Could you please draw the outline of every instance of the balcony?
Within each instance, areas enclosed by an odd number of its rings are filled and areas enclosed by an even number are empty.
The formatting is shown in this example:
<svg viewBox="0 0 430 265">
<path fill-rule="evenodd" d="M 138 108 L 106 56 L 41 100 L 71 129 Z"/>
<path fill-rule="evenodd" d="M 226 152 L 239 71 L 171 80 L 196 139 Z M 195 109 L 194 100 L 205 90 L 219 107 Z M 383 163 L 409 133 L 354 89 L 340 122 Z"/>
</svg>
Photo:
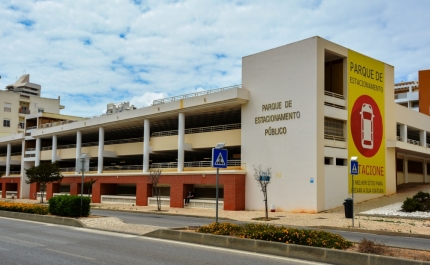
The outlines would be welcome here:
<svg viewBox="0 0 430 265">
<path fill-rule="evenodd" d="M 330 135 L 325 134 L 324 137 L 324 146 L 337 148 L 346 149 L 347 147 L 347 145 L 345 137 Z"/>
<path fill-rule="evenodd" d="M 189 98 L 206 95 L 220 92 L 231 89 L 238 88 L 242 88 L 242 87 L 241 83 L 240 85 L 236 85 L 222 88 L 218 88 L 216 89 L 203 91 L 177 96 L 167 98 L 156 100 L 153 101 L 153 105 L 157 105 L 167 103 L 176 101 L 184 99 Z"/>
<path fill-rule="evenodd" d="M 136 172 L 143 172 L 143 165 L 117 165 L 115 166 L 104 166 L 103 169 L 104 172 L 110 172 L 114 171 L 117 172 L 121 171 Z M 187 172 L 188 171 L 193 171 L 192 167 L 193 168 L 210 168 L 212 169 L 211 165 L 211 161 L 194 161 L 192 162 L 184 162 L 184 168 L 188 168 Z M 163 171 L 172 171 L 177 169 L 177 162 L 165 162 L 163 163 L 152 163 L 150 166 L 151 169 L 166 169 Z M 229 170 L 241 170 L 245 169 L 245 163 L 242 163 L 241 160 L 228 160 L 227 165 Z M 60 171 L 64 173 L 72 173 L 76 172 L 76 167 L 69 167 L 67 168 L 60 168 Z M 89 170 L 91 172 L 97 172 L 97 167 L 90 167 Z M 168 170 L 172 168 L 174 170 Z"/>
<path fill-rule="evenodd" d="M 223 131 L 230 130 L 241 129 L 241 123 L 238 123 L 234 124 L 220 125 L 214 126 L 202 127 L 186 129 L 184 134 L 191 134 L 208 132 Z M 152 133 L 151 137 L 170 136 L 174 135 L 178 135 L 178 130 L 169 130 L 171 131 L 166 131 L 156 132 Z"/>
<path fill-rule="evenodd" d="M 26 109 L 22 109 L 20 108 L 18 112 L 21 114 L 30 114 L 30 110 Z"/>
<path fill-rule="evenodd" d="M 324 103 L 327 107 L 328 106 L 341 109 L 345 109 L 346 107 L 346 101 L 344 96 L 342 95 L 327 91 L 325 91 L 324 99 Z"/>
</svg>

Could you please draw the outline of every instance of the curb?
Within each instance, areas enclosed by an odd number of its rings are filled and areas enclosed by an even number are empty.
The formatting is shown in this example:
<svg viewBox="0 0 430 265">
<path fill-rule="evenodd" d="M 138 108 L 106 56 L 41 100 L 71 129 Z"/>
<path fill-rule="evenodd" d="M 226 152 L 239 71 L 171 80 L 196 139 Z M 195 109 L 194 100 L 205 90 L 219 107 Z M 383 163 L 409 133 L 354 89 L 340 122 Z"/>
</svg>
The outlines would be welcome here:
<svg viewBox="0 0 430 265">
<path fill-rule="evenodd" d="M 211 246 L 245 251 L 291 258 L 342 265 L 346 264 L 355 265 L 396 265 L 400 264 L 405 265 L 419 265 L 430 264 L 430 262 L 422 261 L 418 261 L 377 255 L 360 253 L 306 246 L 250 239 L 246 239 L 208 234 L 173 230 L 161 229 L 145 234 L 144 237 L 156 238 L 184 242 Z"/>
<path fill-rule="evenodd" d="M 0 211 L 0 217 L 3 217 L 12 218 L 31 221 L 49 223 L 53 224 L 70 226 L 77 227 L 85 228 L 87 226 L 79 220 L 78 219 L 63 217 L 54 216 L 46 215 L 31 214 L 18 212 Z"/>
<path fill-rule="evenodd" d="M 332 226 L 294 226 L 290 225 L 280 224 L 275 222 L 271 223 L 266 223 L 274 225 L 297 228 L 302 229 L 312 229 L 329 230 L 333 230 L 351 232 L 359 232 L 371 234 L 393 236 L 397 236 L 415 238 L 419 238 L 430 239 L 430 235 L 420 234 L 416 234 L 396 232 L 377 230 L 371 230 L 356 228 L 330 227 Z M 108 209 L 98 208 L 93 208 L 96 210 L 133 213 L 146 214 L 166 215 L 177 216 L 189 217 L 198 218 L 206 218 L 210 219 L 210 217 L 206 216 L 191 215 L 171 213 L 159 212 L 140 211 L 124 210 Z M 242 221 L 229 218 L 219 218 L 220 220 L 241 222 L 245 223 L 246 222 L 251 222 L 260 223 L 262 222 L 257 222 L 253 220 L 247 221 Z M 183 229 L 182 227 L 178 228 L 175 228 L 176 230 Z M 392 217 L 382 216 L 381 217 L 390 218 Z"/>
<path fill-rule="evenodd" d="M 359 213 L 354 215 L 357 216 L 371 217 L 386 218 L 402 219 L 419 220 L 426 221 L 430 220 L 430 218 L 429 217 L 425 217 L 409 216 L 391 215 L 390 216 L 381 214 L 371 214 Z"/>
</svg>

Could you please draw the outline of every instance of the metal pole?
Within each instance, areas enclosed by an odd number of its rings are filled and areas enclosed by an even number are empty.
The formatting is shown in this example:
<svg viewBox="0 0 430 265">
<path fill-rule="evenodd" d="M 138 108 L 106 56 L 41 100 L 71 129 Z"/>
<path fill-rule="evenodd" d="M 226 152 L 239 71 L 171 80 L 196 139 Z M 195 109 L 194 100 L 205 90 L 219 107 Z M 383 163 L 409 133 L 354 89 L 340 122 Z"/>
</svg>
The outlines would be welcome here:
<svg viewBox="0 0 430 265">
<path fill-rule="evenodd" d="M 354 227 L 354 176 L 352 173 L 351 177 L 352 175 L 352 227 Z"/>
<path fill-rule="evenodd" d="M 217 168 L 216 181 L 216 223 L 218 223 L 218 207 L 219 191 L 219 184 L 218 186 L 219 180 L 219 168 Z"/>
<path fill-rule="evenodd" d="M 83 194 L 84 178 L 84 167 L 85 159 L 81 159 L 82 165 L 82 169 L 81 167 L 82 172 L 82 176 L 81 189 L 81 199 L 80 212 L 80 216 L 82 216 L 82 212 L 83 200 Z"/>
</svg>

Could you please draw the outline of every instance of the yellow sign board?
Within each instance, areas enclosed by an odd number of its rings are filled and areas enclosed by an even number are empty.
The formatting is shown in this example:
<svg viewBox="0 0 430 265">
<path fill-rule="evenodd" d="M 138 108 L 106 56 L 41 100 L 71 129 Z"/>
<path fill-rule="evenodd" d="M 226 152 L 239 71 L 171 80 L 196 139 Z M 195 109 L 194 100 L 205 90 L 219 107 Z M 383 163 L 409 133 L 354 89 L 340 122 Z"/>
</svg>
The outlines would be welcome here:
<svg viewBox="0 0 430 265">
<path fill-rule="evenodd" d="M 353 51 L 349 49 L 348 54 L 348 115 L 349 119 L 348 126 L 348 157 L 357 156 L 359 165 L 358 171 L 358 175 L 354 176 L 354 193 L 373 194 L 385 194 L 386 190 L 385 155 L 385 121 L 384 68 L 384 63 Z M 352 190 L 352 178 L 349 174 L 348 188 L 350 194 Z"/>
</svg>

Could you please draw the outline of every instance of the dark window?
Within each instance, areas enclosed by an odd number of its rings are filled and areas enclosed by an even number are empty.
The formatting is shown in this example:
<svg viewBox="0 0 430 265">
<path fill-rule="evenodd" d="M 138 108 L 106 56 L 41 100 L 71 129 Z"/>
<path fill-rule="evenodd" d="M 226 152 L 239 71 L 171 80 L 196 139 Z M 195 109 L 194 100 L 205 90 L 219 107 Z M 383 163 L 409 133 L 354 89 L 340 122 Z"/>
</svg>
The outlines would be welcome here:
<svg viewBox="0 0 430 265">
<path fill-rule="evenodd" d="M 338 158 L 336 158 L 336 166 L 346 166 L 346 159 Z"/>
<path fill-rule="evenodd" d="M 324 160 L 324 164 L 327 165 L 332 165 L 332 158 L 328 157 L 325 157 Z"/>
<path fill-rule="evenodd" d="M 413 161 L 408 161 L 408 172 L 410 173 L 423 174 L 423 162 Z"/>
<path fill-rule="evenodd" d="M 10 120 L 8 119 L 4 119 L 3 122 L 3 127 L 10 127 Z"/>
<path fill-rule="evenodd" d="M 396 159 L 396 168 L 397 172 L 403 172 L 403 159 Z"/>
</svg>

